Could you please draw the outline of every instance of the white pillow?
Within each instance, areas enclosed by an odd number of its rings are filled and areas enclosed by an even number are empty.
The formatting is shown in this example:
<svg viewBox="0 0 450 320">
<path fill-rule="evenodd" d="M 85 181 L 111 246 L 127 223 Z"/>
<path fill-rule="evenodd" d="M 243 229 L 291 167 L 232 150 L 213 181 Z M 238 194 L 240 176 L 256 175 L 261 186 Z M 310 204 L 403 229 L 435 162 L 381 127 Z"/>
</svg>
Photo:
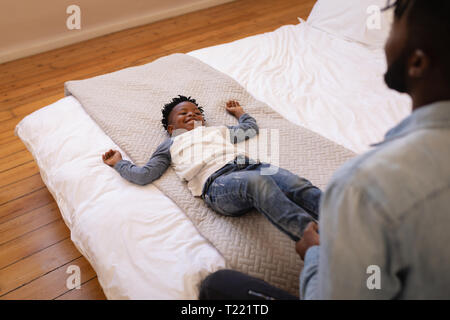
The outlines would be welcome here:
<svg viewBox="0 0 450 320">
<path fill-rule="evenodd" d="M 346 40 L 359 42 L 370 47 L 381 48 L 387 39 L 390 31 L 393 17 L 393 10 L 388 10 L 384 12 L 379 11 L 386 6 L 387 0 L 318 0 L 315 5 L 307 20 L 309 25 Z"/>
</svg>

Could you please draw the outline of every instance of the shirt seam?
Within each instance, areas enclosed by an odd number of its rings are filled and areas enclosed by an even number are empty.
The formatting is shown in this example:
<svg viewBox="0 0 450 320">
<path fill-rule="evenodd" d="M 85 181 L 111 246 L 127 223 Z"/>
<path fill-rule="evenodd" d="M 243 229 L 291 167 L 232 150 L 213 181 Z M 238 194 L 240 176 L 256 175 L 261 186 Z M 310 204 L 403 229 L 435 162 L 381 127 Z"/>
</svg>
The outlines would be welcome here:
<svg viewBox="0 0 450 320">
<path fill-rule="evenodd" d="M 438 189 L 433 190 L 428 193 L 424 196 L 414 202 L 406 209 L 402 211 L 399 215 L 399 222 L 403 222 L 407 220 L 407 219 L 412 216 L 410 215 L 405 214 L 420 203 L 426 201 L 439 195 L 450 188 L 450 184 L 448 184 Z"/>
<path fill-rule="evenodd" d="M 405 137 L 418 132 L 430 130 L 446 130 L 450 129 L 447 122 L 447 126 L 437 125 L 431 125 L 422 127 L 410 128 L 410 130 L 405 130 L 404 132 L 400 132 L 392 134 L 392 136 L 386 136 L 384 140 L 380 142 L 372 144 L 371 146 L 379 146 L 383 145 L 383 146 L 389 143 Z"/>
</svg>

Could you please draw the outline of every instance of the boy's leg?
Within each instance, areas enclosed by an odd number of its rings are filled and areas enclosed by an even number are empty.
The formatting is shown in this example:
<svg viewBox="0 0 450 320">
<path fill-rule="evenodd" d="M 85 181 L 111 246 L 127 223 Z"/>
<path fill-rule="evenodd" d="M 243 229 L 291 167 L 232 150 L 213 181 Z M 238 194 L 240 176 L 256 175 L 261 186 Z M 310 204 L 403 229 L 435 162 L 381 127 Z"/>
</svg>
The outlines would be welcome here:
<svg viewBox="0 0 450 320">
<path fill-rule="evenodd" d="M 251 203 L 239 193 L 243 181 L 237 177 L 231 172 L 217 177 L 209 186 L 203 197 L 205 203 L 215 211 L 226 216 L 239 216 L 244 214 L 253 208 L 253 204 Z"/>
<path fill-rule="evenodd" d="M 318 220 L 319 214 L 319 204 L 322 191 L 311 183 L 310 181 L 302 177 L 300 177 L 285 169 L 276 167 L 278 170 L 270 170 L 276 172 L 270 175 L 274 180 L 282 191 L 286 194 L 289 199 L 306 209 L 312 216 L 316 220 Z M 270 164 L 263 163 L 260 169 L 268 166 Z"/>
<path fill-rule="evenodd" d="M 298 300 L 299 298 L 269 284 L 264 281 L 233 270 L 220 270 L 211 274 L 204 280 L 202 282 L 200 287 L 199 300 Z"/>
<path fill-rule="evenodd" d="M 225 215 L 235 216 L 240 215 L 254 208 L 261 213 L 278 228 L 289 236 L 292 240 L 297 241 L 302 237 L 303 231 L 306 227 L 313 219 L 307 211 L 289 199 L 270 176 L 261 175 L 259 170 L 246 170 L 244 169 L 219 176 L 212 182 L 204 196 L 205 202 L 214 210 Z"/>
</svg>

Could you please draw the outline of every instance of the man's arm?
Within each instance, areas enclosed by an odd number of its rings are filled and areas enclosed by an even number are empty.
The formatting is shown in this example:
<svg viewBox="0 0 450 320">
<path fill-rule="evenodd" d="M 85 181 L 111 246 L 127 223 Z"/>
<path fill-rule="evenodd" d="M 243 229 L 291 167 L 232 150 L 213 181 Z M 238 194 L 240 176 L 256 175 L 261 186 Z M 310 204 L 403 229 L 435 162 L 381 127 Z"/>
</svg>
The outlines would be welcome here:
<svg viewBox="0 0 450 320">
<path fill-rule="evenodd" d="M 301 297 L 305 299 L 391 299 L 397 296 L 401 289 L 401 282 L 399 276 L 402 266 L 395 229 L 392 223 L 387 223 L 386 215 L 383 211 L 382 206 L 377 203 L 374 195 L 380 196 L 376 187 L 370 179 L 362 177 L 351 179 L 347 182 L 336 181 L 330 184 L 321 202 L 320 225 L 320 246 L 313 246 L 307 250 L 300 279 Z"/>
<path fill-rule="evenodd" d="M 127 160 L 121 160 L 113 166 L 120 174 L 124 178 L 129 181 L 141 185 L 145 185 L 150 183 L 158 179 L 166 170 L 170 166 L 171 160 L 170 151 L 170 147 L 172 144 L 172 139 L 168 139 L 162 143 L 152 155 L 149 161 L 142 167 L 137 166 L 133 164 Z"/>
<path fill-rule="evenodd" d="M 300 298 L 303 300 L 309 300 L 318 299 L 318 276 L 319 256 L 319 252 L 320 248 L 317 244 L 316 246 L 311 246 L 306 252 L 304 259 L 304 266 L 301 273 L 300 278 Z"/>
<path fill-rule="evenodd" d="M 251 138 L 255 136 L 259 133 L 259 128 L 255 119 L 245 112 L 238 102 L 233 101 L 229 101 L 226 108 L 228 112 L 229 112 L 239 120 L 239 124 L 235 126 L 227 126 L 230 131 L 230 138 L 232 143 L 235 144 Z"/>
<path fill-rule="evenodd" d="M 316 222 L 310 222 L 305 229 L 302 237 L 296 244 L 295 248 L 300 257 L 304 262 L 304 266 L 300 281 L 300 297 L 305 300 L 314 299 L 317 292 L 317 274 L 319 255 L 319 247 L 320 243 L 318 230 L 318 226 Z"/>
</svg>

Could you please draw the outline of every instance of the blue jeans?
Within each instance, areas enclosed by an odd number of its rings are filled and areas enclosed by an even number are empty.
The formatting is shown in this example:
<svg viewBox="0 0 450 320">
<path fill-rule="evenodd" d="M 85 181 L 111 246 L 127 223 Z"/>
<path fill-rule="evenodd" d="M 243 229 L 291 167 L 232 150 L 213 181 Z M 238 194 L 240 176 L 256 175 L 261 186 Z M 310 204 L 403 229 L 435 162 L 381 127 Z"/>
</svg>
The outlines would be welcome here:
<svg viewBox="0 0 450 320">
<path fill-rule="evenodd" d="M 274 167 L 276 172 L 270 175 L 261 174 L 262 170 L 267 170 L 270 164 L 264 163 L 250 163 L 247 158 L 244 164 L 236 160 L 229 163 L 209 177 L 205 184 L 202 196 L 206 204 L 218 213 L 228 216 L 240 216 L 254 208 L 261 213 L 273 224 L 293 240 L 298 241 L 302 236 L 304 230 L 309 222 L 318 220 L 320 196 L 322 192 L 309 181 L 281 168 Z"/>
</svg>

